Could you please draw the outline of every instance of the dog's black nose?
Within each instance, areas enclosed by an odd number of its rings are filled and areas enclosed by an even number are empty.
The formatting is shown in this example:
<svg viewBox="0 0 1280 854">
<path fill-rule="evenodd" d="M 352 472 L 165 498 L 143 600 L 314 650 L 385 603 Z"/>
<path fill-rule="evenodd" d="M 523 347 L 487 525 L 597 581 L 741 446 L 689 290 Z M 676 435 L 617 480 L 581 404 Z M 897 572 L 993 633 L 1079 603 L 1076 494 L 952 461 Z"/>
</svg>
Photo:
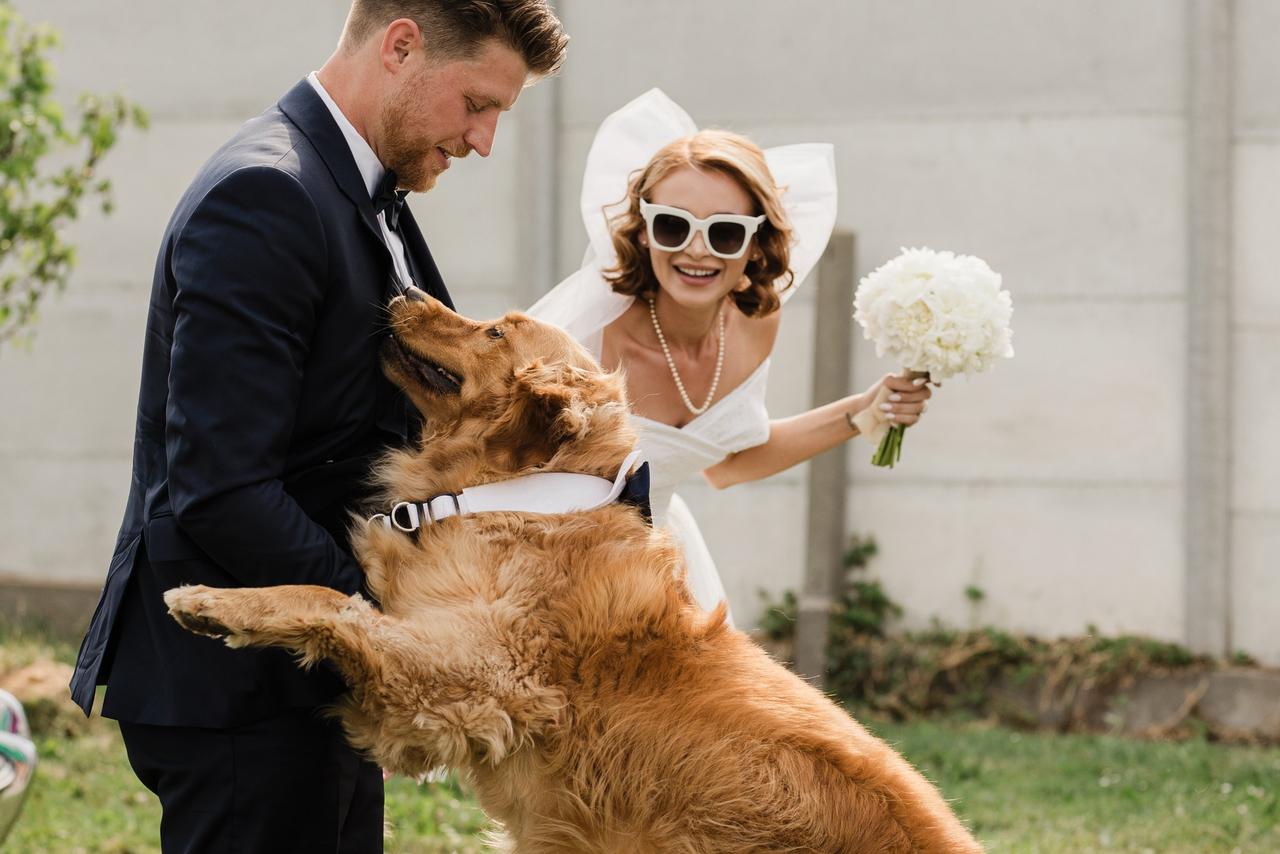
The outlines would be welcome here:
<svg viewBox="0 0 1280 854">
<path fill-rule="evenodd" d="M 427 294 L 422 290 L 412 285 L 408 285 L 404 290 L 404 295 L 408 301 L 427 302 Z"/>
</svg>

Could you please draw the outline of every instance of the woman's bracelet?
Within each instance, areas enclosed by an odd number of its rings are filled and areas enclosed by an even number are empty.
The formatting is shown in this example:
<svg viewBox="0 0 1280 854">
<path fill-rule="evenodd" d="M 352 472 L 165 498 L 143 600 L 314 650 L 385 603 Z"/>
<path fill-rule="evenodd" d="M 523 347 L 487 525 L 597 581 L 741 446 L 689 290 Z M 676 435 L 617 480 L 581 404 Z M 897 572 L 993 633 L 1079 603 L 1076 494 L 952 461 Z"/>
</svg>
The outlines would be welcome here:
<svg viewBox="0 0 1280 854">
<path fill-rule="evenodd" d="M 845 418 L 848 425 L 856 437 L 860 432 L 858 427 L 854 421 L 854 417 L 852 412 L 846 409 Z"/>
</svg>

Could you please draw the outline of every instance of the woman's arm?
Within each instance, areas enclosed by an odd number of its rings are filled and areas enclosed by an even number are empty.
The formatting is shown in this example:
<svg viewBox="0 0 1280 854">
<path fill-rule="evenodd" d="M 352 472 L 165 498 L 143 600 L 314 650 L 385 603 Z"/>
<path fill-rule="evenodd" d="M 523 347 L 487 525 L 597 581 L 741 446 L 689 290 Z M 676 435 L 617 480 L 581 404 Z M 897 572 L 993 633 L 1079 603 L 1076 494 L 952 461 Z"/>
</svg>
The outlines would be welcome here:
<svg viewBox="0 0 1280 854">
<path fill-rule="evenodd" d="M 805 461 L 857 435 L 850 419 L 874 400 L 882 384 L 886 385 L 899 399 L 886 404 L 885 419 L 908 426 L 917 422 L 932 392 L 927 385 L 916 385 L 914 381 L 893 375 L 887 375 L 863 393 L 853 395 L 791 417 L 771 421 L 769 439 L 764 443 L 732 455 L 703 472 L 705 478 L 714 488 L 721 489 L 737 484 L 765 478 Z"/>
</svg>

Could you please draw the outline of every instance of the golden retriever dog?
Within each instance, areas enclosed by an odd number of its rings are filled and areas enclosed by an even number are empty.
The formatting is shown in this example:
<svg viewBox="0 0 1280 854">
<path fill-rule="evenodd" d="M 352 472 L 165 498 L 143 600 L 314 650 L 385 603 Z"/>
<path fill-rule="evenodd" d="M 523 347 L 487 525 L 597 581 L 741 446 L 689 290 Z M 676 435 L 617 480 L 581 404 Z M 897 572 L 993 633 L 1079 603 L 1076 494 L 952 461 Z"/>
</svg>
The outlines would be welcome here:
<svg viewBox="0 0 1280 854">
<path fill-rule="evenodd" d="M 416 776 L 444 764 L 465 774 L 485 811 L 501 824 L 512 852 L 680 852 L 690 854 L 768 852 L 974 852 L 981 849 L 926 778 L 834 704 L 725 623 L 723 606 L 708 614 L 695 606 L 684 583 L 681 549 L 634 505 L 614 502 L 591 510 L 557 513 L 494 511 L 442 518 L 411 533 L 358 519 L 352 542 L 380 608 L 317 585 L 237 589 L 175 588 L 164 596 L 174 618 L 192 631 L 223 637 L 229 646 L 278 646 L 294 651 L 304 667 L 328 659 L 341 671 L 350 689 L 336 709 L 350 741 L 390 772 Z M 566 333 L 515 312 L 491 323 L 468 320 L 427 296 L 394 300 L 383 368 L 423 413 L 427 426 L 416 448 L 391 452 L 377 471 L 384 508 L 538 472 L 575 472 L 613 480 L 634 445 L 621 376 L 604 372 Z"/>
</svg>

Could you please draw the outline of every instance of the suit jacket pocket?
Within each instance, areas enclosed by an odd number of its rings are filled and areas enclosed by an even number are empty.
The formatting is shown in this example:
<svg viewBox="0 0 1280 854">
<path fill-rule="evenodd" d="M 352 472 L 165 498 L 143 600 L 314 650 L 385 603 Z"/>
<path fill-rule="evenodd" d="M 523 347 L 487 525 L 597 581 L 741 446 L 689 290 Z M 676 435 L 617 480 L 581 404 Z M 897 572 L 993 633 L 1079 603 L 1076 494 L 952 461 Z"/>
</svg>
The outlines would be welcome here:
<svg viewBox="0 0 1280 854">
<path fill-rule="evenodd" d="M 196 560 L 210 561 L 209 557 L 180 529 L 174 516 L 170 514 L 162 514 L 147 521 L 143 538 L 148 558 L 152 563 L 161 562 Z"/>
<path fill-rule="evenodd" d="M 143 548 L 151 571 L 160 589 L 164 590 L 184 584 L 202 584 L 215 587 L 238 587 L 243 585 L 225 571 L 187 535 L 182 531 L 172 515 L 166 514 L 154 517 L 147 522 L 143 537 Z"/>
</svg>

